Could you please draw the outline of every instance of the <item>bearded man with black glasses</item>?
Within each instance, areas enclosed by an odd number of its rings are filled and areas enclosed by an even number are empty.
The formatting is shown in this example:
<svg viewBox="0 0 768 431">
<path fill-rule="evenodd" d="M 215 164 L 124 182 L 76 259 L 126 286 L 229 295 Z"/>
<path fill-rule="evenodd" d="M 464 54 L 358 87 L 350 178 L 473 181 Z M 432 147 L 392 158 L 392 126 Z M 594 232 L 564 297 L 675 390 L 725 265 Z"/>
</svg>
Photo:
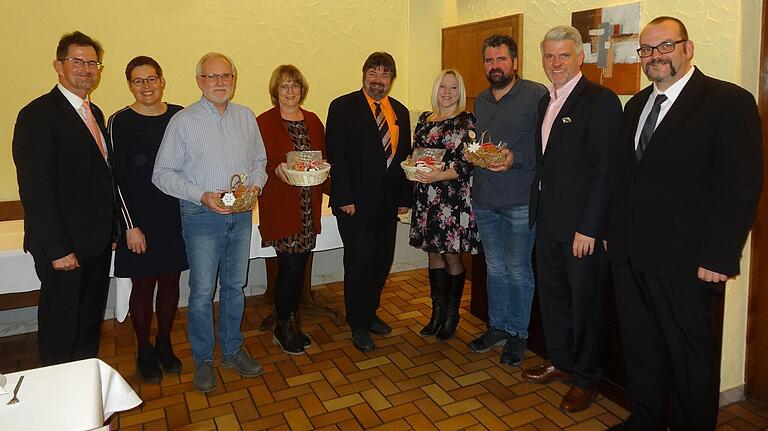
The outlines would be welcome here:
<svg viewBox="0 0 768 431">
<path fill-rule="evenodd" d="M 738 274 L 742 249 L 753 221 L 762 185 L 761 124 L 753 95 L 735 85 L 708 77 L 691 64 L 695 48 L 682 21 L 671 17 L 660 17 L 651 21 L 640 34 L 639 54 L 645 75 L 654 83 L 633 97 L 626 105 L 618 150 L 614 196 L 609 222 L 607 248 L 614 275 L 618 313 L 629 382 L 630 419 L 612 429 L 649 430 L 668 429 L 714 430 L 717 420 L 720 378 L 720 340 L 715 337 L 715 304 L 723 298 L 726 280 Z"/>
</svg>

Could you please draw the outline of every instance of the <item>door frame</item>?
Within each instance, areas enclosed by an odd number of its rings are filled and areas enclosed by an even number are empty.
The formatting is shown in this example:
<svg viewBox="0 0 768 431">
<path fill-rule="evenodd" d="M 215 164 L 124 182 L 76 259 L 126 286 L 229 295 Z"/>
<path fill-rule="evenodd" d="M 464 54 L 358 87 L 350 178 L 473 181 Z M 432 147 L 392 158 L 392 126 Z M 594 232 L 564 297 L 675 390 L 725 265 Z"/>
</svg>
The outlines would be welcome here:
<svg viewBox="0 0 768 431">
<path fill-rule="evenodd" d="M 760 58 L 758 104 L 763 130 L 763 192 L 760 199 L 752 232 L 747 328 L 745 376 L 745 396 L 749 398 L 768 403 L 768 373 L 766 373 L 764 364 L 768 359 L 768 336 L 765 331 L 765 326 L 768 319 L 765 312 L 768 308 L 768 250 L 768 193 L 765 189 L 768 185 L 768 0 L 763 0 L 762 11 L 761 49 Z"/>
</svg>

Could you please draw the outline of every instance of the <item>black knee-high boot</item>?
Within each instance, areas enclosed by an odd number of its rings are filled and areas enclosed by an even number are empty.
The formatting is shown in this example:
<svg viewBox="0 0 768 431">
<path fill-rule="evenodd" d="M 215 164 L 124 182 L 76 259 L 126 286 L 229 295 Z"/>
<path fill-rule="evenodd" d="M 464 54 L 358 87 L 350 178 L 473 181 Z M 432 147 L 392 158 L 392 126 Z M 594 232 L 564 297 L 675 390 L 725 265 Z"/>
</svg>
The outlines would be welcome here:
<svg viewBox="0 0 768 431">
<path fill-rule="evenodd" d="M 459 321 L 459 308 L 464 286 L 466 272 L 455 275 L 447 274 L 447 284 L 448 298 L 446 306 L 446 318 L 444 324 L 435 337 L 439 340 L 445 340 L 451 338 L 454 334 Z"/>
<path fill-rule="evenodd" d="M 432 304 L 432 314 L 429 323 L 419 332 L 423 336 L 430 336 L 436 334 L 444 324 L 446 317 L 446 304 L 448 297 L 448 292 L 446 284 L 446 278 L 447 274 L 444 267 L 435 269 L 429 269 L 430 293 Z"/>
</svg>

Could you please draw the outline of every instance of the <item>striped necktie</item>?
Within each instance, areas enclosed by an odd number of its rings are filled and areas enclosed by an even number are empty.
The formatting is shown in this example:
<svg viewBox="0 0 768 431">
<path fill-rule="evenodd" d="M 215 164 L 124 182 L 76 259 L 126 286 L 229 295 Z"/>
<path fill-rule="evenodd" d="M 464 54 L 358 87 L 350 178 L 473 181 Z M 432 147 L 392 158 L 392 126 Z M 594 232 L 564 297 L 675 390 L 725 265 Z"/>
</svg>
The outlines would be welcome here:
<svg viewBox="0 0 768 431">
<path fill-rule="evenodd" d="M 381 102 L 374 102 L 375 106 L 375 114 L 376 122 L 378 127 L 379 133 L 387 160 L 387 164 L 388 168 L 391 163 L 393 157 L 392 152 L 391 141 L 391 137 L 388 125 L 381 106 Z"/>
<path fill-rule="evenodd" d="M 85 113 L 86 121 L 88 127 L 103 157 L 106 159 L 106 155 L 104 147 L 102 142 L 101 135 L 99 128 L 91 111 L 90 104 L 88 100 L 84 100 L 82 106 Z"/>
</svg>

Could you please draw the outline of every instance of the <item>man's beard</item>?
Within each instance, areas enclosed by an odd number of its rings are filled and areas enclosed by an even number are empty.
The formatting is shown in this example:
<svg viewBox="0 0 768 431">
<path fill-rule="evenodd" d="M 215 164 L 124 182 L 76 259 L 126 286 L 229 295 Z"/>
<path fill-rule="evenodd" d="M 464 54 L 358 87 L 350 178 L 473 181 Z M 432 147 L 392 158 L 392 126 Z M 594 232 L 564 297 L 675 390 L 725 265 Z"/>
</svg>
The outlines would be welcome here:
<svg viewBox="0 0 768 431">
<path fill-rule="evenodd" d="M 384 85 L 375 83 L 372 83 L 368 85 L 369 96 L 380 99 L 386 96 L 386 90 Z"/>
<path fill-rule="evenodd" d="M 670 76 L 672 77 L 676 76 L 677 72 L 670 59 L 666 59 L 660 58 L 649 62 L 645 65 L 645 69 L 646 75 L 650 81 L 657 82 L 662 81 L 665 77 L 655 75 L 651 75 L 651 68 L 652 66 L 668 64 L 669 65 L 670 71 Z"/>
<path fill-rule="evenodd" d="M 514 78 L 514 74 L 510 75 L 505 75 L 501 69 L 496 68 L 490 70 L 486 75 L 487 79 L 491 85 L 492 88 L 499 89 L 506 87 Z M 501 74 L 497 77 L 493 77 L 492 75 L 497 72 Z"/>
</svg>

